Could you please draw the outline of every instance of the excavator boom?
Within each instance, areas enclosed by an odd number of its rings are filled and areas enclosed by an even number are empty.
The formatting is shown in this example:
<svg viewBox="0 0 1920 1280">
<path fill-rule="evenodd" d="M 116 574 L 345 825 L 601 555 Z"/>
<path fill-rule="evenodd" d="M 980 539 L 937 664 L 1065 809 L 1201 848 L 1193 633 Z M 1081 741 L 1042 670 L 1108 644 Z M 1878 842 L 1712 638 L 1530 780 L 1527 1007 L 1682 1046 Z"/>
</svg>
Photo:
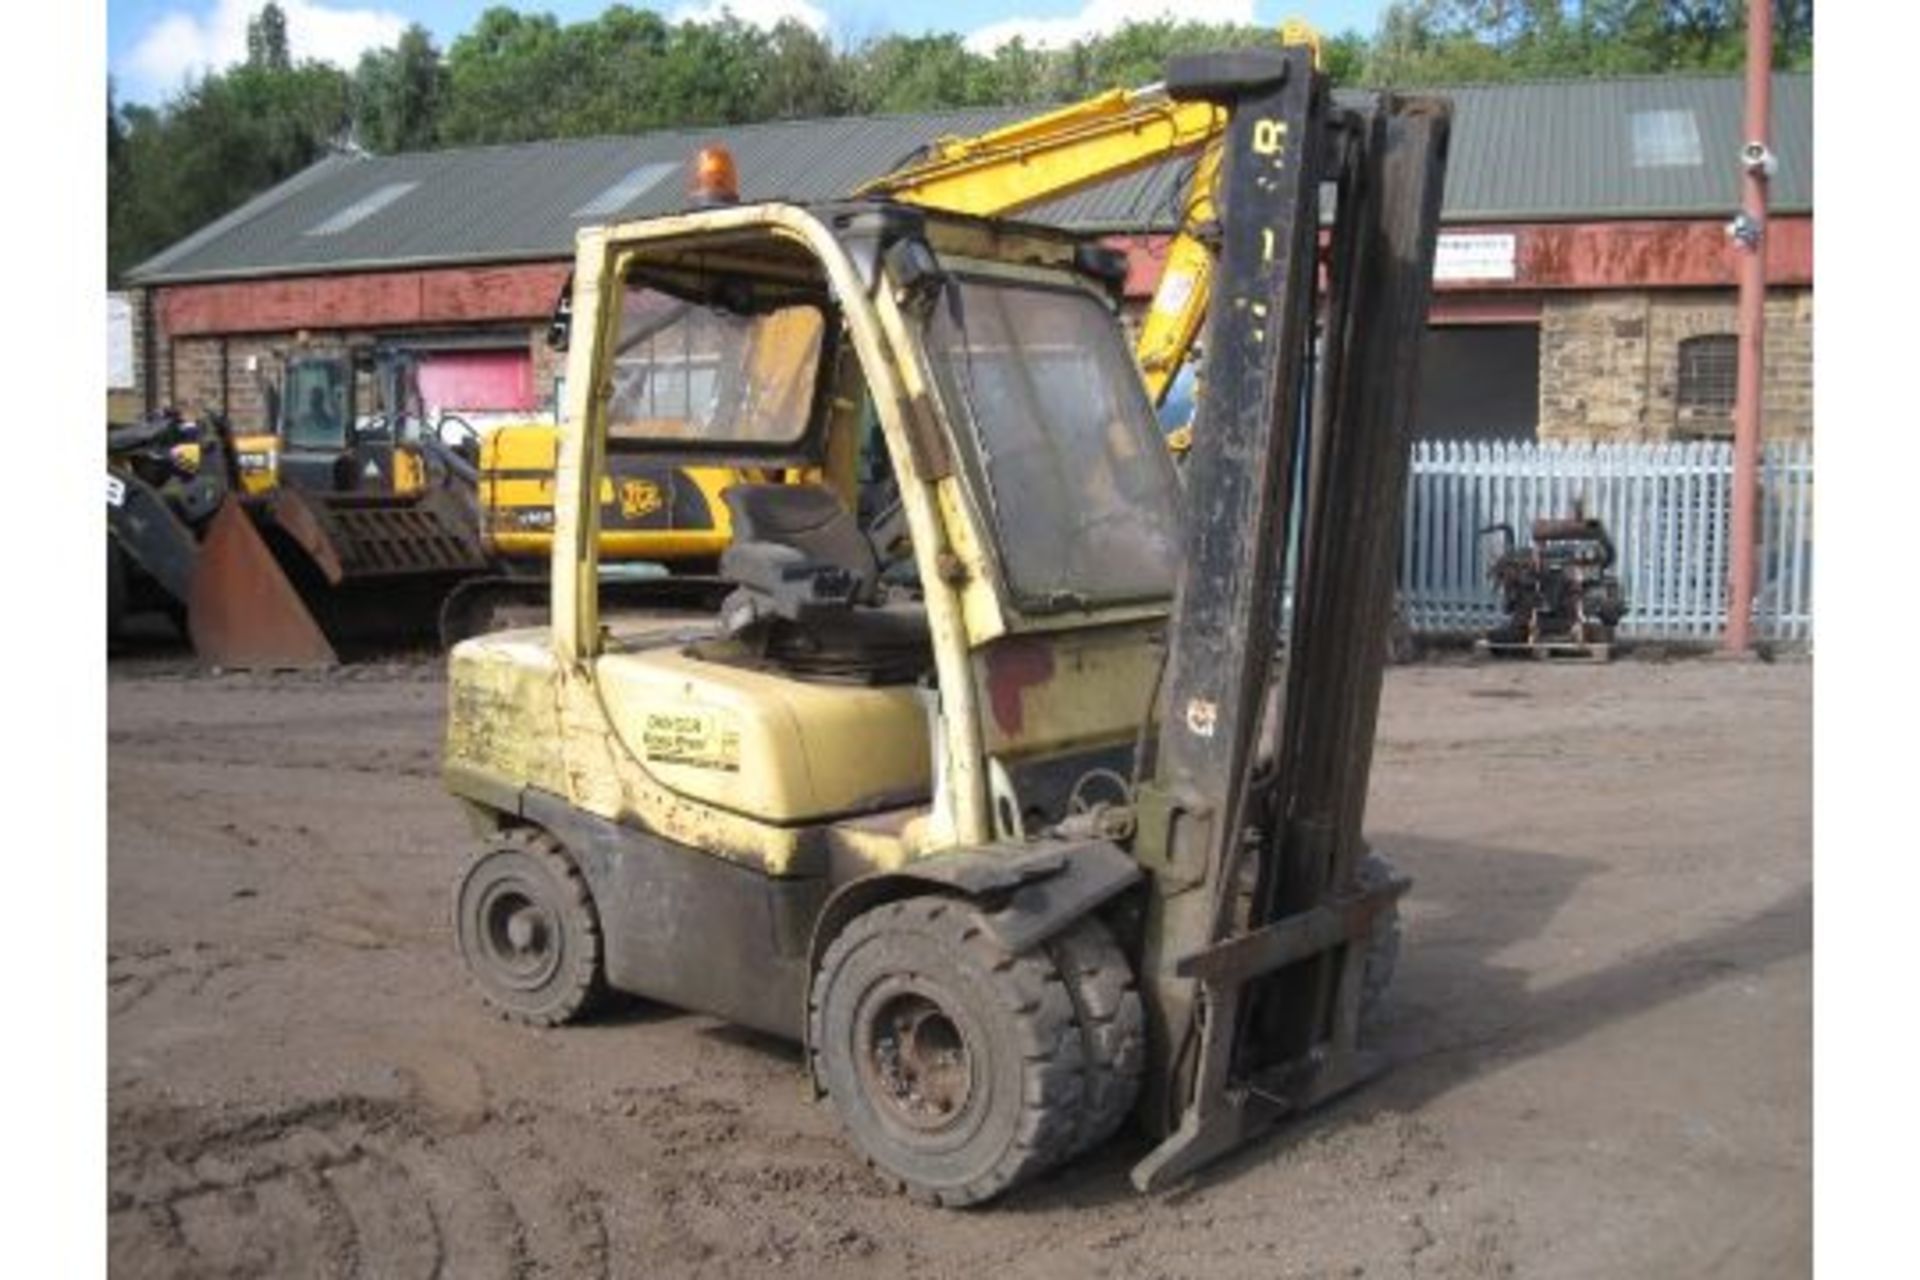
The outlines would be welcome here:
<svg viewBox="0 0 1920 1280">
<path fill-rule="evenodd" d="M 1216 201 L 1228 112 L 1216 102 L 1174 99 L 1162 83 L 1133 90 L 1117 89 L 971 137 L 937 139 L 920 158 L 861 187 L 857 193 L 981 216 L 1008 216 L 1174 159 L 1190 157 L 1193 164 L 1183 184 L 1180 223 L 1167 245 L 1160 279 L 1136 340 L 1135 355 L 1152 402 L 1160 404 L 1199 337 L 1211 294 L 1220 227 Z"/>
</svg>

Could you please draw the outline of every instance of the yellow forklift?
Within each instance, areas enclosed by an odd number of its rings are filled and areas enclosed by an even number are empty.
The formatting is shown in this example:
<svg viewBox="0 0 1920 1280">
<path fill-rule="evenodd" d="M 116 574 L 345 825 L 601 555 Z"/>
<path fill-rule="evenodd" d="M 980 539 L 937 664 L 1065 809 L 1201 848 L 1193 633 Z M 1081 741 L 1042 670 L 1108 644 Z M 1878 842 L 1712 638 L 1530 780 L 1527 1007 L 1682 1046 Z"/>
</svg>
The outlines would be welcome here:
<svg viewBox="0 0 1920 1280">
<path fill-rule="evenodd" d="M 1220 248 L 1206 335 L 1210 383 L 1181 486 L 1117 317 L 1121 257 L 1043 228 L 886 202 L 720 204 L 580 234 L 555 512 L 551 626 L 467 640 L 452 652 L 444 778 L 484 835 L 453 894 L 457 943 L 481 994 L 505 1017 L 547 1026 L 587 1017 L 610 989 L 718 1015 L 802 1042 L 812 1081 L 870 1164 L 895 1186 L 939 1205 L 978 1204 L 1109 1139 L 1131 1115 L 1155 1142 L 1132 1174 L 1141 1190 L 1166 1187 L 1287 1116 L 1358 1084 L 1383 1064 L 1359 1041 L 1370 966 L 1405 881 L 1366 875 L 1361 831 L 1381 677 L 1379 634 L 1388 615 L 1420 337 L 1424 329 L 1450 116 L 1444 102 L 1386 96 L 1335 107 L 1308 48 L 1175 59 L 1165 92 L 1221 109 Z M 600 590 L 599 487 L 621 456 L 812 474 L 816 484 L 737 484 L 723 493 L 735 534 L 719 565 L 729 592 L 717 613 L 611 607 Z M 662 414 L 698 348 L 718 412 Z M 1300 549 L 1286 663 L 1277 669 L 1280 579 L 1290 529 Z M 1315 251 L 1323 185 L 1337 210 L 1323 283 Z M 885 469 L 859 467 L 861 436 L 876 429 Z M 1317 308 L 1324 314 L 1324 358 L 1310 363 Z"/>
</svg>

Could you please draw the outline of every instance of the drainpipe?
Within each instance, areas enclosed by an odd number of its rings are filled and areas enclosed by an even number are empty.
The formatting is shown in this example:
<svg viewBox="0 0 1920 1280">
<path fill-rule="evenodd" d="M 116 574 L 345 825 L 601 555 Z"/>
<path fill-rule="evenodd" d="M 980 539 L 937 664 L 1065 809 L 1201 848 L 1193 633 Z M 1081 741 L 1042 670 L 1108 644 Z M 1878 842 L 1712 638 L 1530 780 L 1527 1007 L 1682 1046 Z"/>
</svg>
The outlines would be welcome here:
<svg viewBox="0 0 1920 1280">
<path fill-rule="evenodd" d="M 1766 282 L 1765 232 L 1769 181 L 1776 163 L 1768 145 L 1772 48 L 1771 0 L 1749 0 L 1746 60 L 1746 141 L 1742 147 L 1742 211 L 1731 228 L 1738 260 L 1739 299 L 1738 308 L 1739 341 L 1735 409 L 1729 616 L 1722 646 L 1729 652 L 1745 652 L 1750 646 L 1751 613 L 1756 590 L 1760 444 L 1763 394 L 1763 352 Z"/>
<path fill-rule="evenodd" d="M 149 285 L 141 288 L 142 330 L 141 336 L 140 377 L 144 416 L 150 416 L 158 407 L 156 352 L 154 295 L 156 286 Z"/>
</svg>

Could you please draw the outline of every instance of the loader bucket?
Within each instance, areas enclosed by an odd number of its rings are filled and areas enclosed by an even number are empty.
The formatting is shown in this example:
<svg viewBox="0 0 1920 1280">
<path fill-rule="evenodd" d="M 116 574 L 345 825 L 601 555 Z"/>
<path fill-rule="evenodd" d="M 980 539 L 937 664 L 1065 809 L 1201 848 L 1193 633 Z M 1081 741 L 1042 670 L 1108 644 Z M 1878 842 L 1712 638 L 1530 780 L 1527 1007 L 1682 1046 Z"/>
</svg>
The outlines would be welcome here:
<svg viewBox="0 0 1920 1280">
<path fill-rule="evenodd" d="M 488 569 L 471 509 L 449 490 L 433 490 L 417 495 L 311 495 L 288 489 L 276 492 L 265 504 L 218 517 L 230 525 L 246 523 L 252 539 L 230 532 L 227 551 L 197 581 L 190 626 L 200 656 L 219 665 L 272 667 L 330 665 L 353 646 L 433 639 L 441 605 L 455 585 Z M 208 620 L 203 628 L 197 621 L 204 606 Z"/>
<path fill-rule="evenodd" d="M 322 667 L 337 664 L 337 655 L 271 551 L 241 500 L 229 497 L 215 516 L 200 547 L 188 598 L 188 631 L 197 656 L 213 665 L 231 667 Z"/>
</svg>

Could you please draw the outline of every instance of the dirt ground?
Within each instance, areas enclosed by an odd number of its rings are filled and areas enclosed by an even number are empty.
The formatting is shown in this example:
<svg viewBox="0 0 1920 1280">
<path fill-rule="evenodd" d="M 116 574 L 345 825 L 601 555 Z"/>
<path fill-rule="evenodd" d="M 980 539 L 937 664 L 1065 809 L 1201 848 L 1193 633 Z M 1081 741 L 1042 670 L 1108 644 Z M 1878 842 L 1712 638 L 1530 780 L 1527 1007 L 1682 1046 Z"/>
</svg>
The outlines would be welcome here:
<svg viewBox="0 0 1920 1280">
<path fill-rule="evenodd" d="M 1390 671 L 1370 818 L 1372 838 L 1414 876 L 1402 963 L 1381 1036 L 1397 1063 L 1384 1078 L 1160 1198 L 1136 1197 L 1124 1175 L 1144 1143 L 1132 1136 L 983 1212 L 926 1210 L 882 1191 L 806 1092 L 793 1048 L 710 1020 L 636 1003 L 588 1026 L 542 1033 L 494 1021 L 467 984 L 449 937 L 449 891 L 471 837 L 435 778 L 444 689 L 436 662 L 403 660 L 320 677 L 201 676 L 173 657 L 116 661 L 110 673 L 109 1235 L 115 1275 L 612 1276 L 677 1275 L 1384 1277 L 1801 1276 L 1811 1268 L 1811 668 L 1807 663 L 1425 664 Z"/>
</svg>

